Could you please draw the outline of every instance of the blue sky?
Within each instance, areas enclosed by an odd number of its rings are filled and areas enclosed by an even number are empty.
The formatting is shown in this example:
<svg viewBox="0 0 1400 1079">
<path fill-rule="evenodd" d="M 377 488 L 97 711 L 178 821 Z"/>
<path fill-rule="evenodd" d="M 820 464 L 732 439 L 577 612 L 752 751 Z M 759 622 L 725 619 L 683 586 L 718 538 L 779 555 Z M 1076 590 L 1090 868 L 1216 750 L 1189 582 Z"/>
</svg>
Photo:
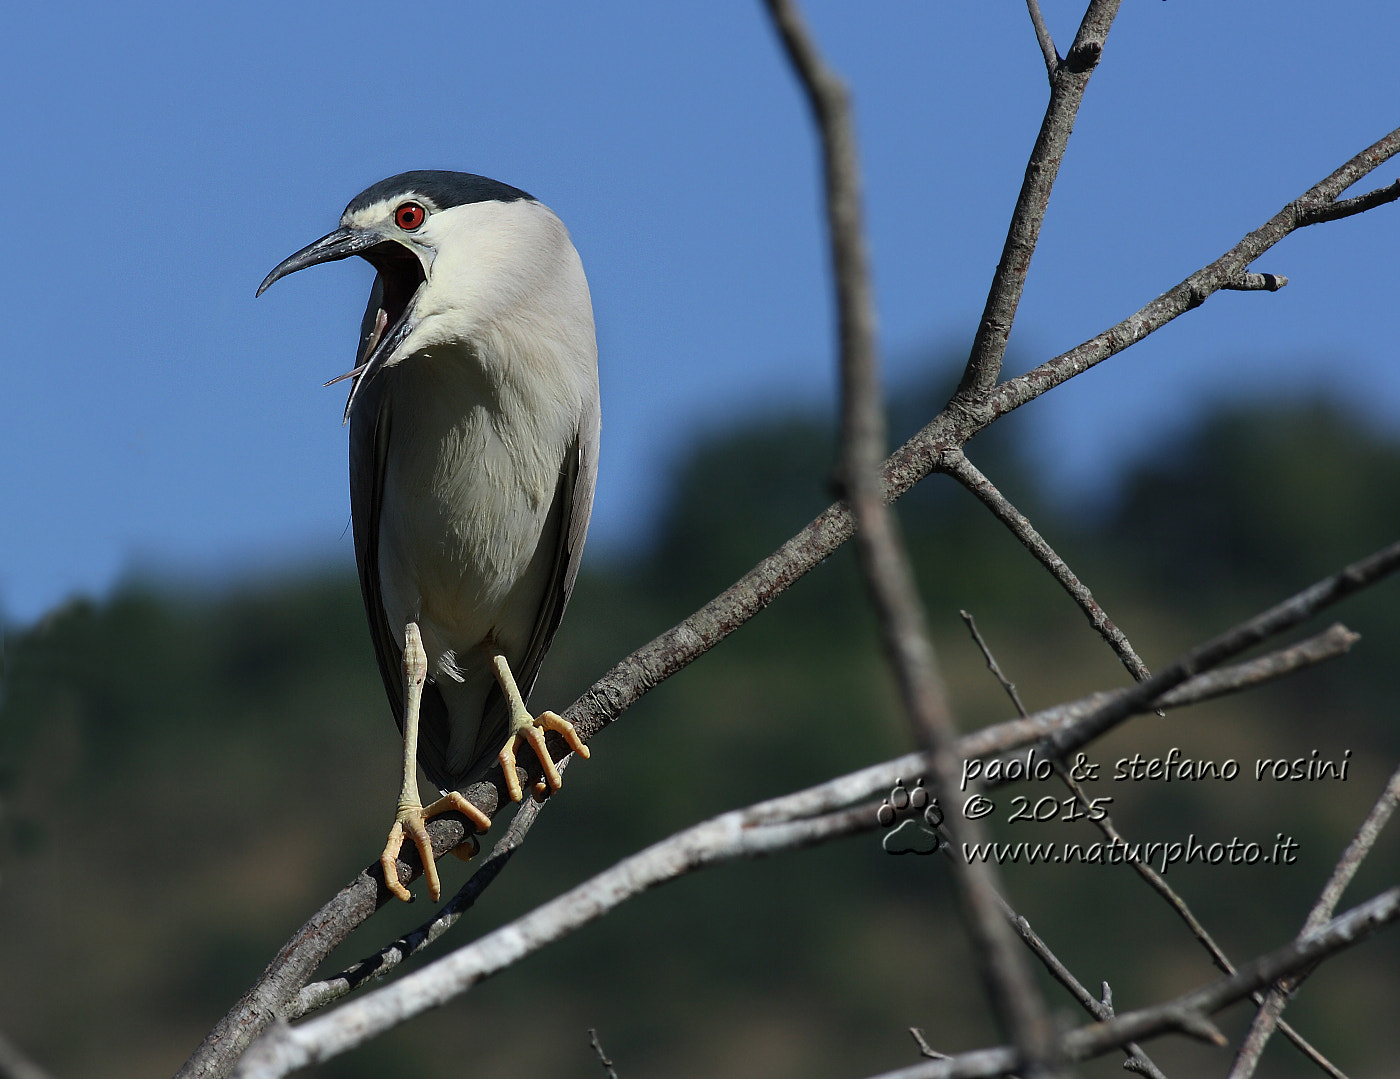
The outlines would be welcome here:
<svg viewBox="0 0 1400 1079">
<path fill-rule="evenodd" d="M 646 537 L 671 464 L 696 435 L 779 404 L 829 405 L 834 387 L 830 310 L 812 133 L 794 85 L 757 3 L 421 3 L 97 5 L 57 2 L 10 12 L 0 181 L 10 213 L 3 286 L 9 342 L 0 372 L 0 612 L 26 622 L 75 592 L 101 594 L 130 571 L 212 581 L 322 556 L 350 564 L 342 387 L 320 385 L 347 368 L 372 271 L 352 261 L 297 275 L 254 302 L 254 287 L 281 258 L 332 228 L 343 205 L 370 182 L 409 168 L 458 168 L 527 188 L 567 221 L 590 276 L 599 326 L 604 402 L 604 456 L 592 541 L 596 556 Z M 1400 7 L 1378 1 L 1329 4 L 1127 0 L 1090 88 L 1043 234 L 1011 348 L 1023 368 L 1074 345 L 1176 283 L 1400 120 Z M 883 339 L 891 379 L 917 379 L 932 355 L 970 340 L 1047 94 L 1043 67 L 1023 4 L 939 0 L 825 1 L 807 5 L 817 35 L 856 93 Z M 1226 294 L 1024 411 L 1018 418 L 1048 481 L 1067 494 L 1095 492 L 1210 402 L 1262 392 L 1333 392 L 1387 431 L 1400 426 L 1399 206 L 1294 235 L 1254 267 L 1291 277 L 1280 294 Z M 1045 0 L 1046 15 L 1063 51 L 1073 36 L 1077 5 Z M 1358 190 L 1396 178 L 1393 161 Z"/>
</svg>

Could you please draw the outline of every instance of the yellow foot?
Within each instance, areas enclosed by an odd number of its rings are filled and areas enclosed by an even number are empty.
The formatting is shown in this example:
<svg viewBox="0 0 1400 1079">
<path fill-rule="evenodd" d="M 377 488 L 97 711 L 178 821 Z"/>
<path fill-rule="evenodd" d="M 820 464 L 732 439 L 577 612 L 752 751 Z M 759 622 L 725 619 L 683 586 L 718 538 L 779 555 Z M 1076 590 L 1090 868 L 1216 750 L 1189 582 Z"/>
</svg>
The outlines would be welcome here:
<svg viewBox="0 0 1400 1079">
<path fill-rule="evenodd" d="M 453 810 L 462 813 L 480 833 L 485 833 L 491 825 L 490 818 L 458 792 L 451 792 L 425 808 L 420 805 L 400 806 L 380 860 L 386 886 L 399 899 L 411 903 L 412 897 L 406 886 L 400 882 L 397 867 L 397 858 L 406 836 L 412 840 L 423 866 L 431 900 L 435 902 L 441 897 L 441 887 L 426 825 L 427 820 Z M 465 859 L 474 855 L 480 849 L 474 837 L 469 836 L 452 852 Z M 469 846 L 471 851 L 464 856 L 458 852 Z"/>
<path fill-rule="evenodd" d="M 523 795 L 516 769 L 516 755 L 521 739 L 528 744 L 541 764 L 550 792 L 561 788 L 562 780 L 546 746 L 544 732 L 550 730 L 560 734 L 573 752 L 586 759 L 590 756 L 589 749 L 579 738 L 572 724 L 555 713 L 547 710 L 531 722 L 526 714 L 524 720 L 508 738 L 498 756 L 502 767 L 509 794 L 513 801 L 520 801 Z M 537 783 L 536 794 L 542 793 Z"/>
</svg>

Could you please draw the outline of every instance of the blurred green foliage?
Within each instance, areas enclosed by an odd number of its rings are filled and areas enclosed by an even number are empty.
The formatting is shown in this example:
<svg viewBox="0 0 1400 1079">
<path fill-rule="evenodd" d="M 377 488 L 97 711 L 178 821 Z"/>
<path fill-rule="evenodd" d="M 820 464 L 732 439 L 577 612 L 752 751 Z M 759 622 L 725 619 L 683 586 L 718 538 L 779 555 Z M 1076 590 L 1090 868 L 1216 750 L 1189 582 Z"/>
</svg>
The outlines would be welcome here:
<svg viewBox="0 0 1400 1079">
<path fill-rule="evenodd" d="M 305 916 L 376 854 L 393 811 L 398 746 L 373 663 L 353 574 L 337 569 L 223 594 L 173 594 L 155 581 L 129 585 L 103 601 L 76 600 L 8 636 L 0 727 L 0 938 L 8 974 L 0 985 L 0 1027 L 60 1077 L 169 1075 Z M 700 873 L 649 893 L 445 1008 L 318 1070 L 318 1076 L 598 1075 L 585 1030 L 594 1026 L 622 1075 L 858 1076 L 914 1062 L 913 1025 L 945 1052 L 993 1039 L 939 858 L 889 858 L 871 834 L 818 850 Z M 844 549 L 712 653 L 654 691 L 597 741 L 500 880 L 437 950 L 502 923 L 652 841 L 722 810 L 813 783 L 909 749 L 849 550 Z M 969 451 L 1074 566 L 1152 665 L 1400 535 L 1400 447 L 1327 403 L 1220 412 L 1134 470 L 1111 508 L 1077 513 L 1039 498 L 1020 451 L 995 430 Z M 1294 835 L 1302 845 L 1297 866 L 1173 867 L 1170 878 L 1237 960 L 1294 934 L 1327 872 L 1400 756 L 1395 710 L 1400 611 L 1392 581 L 1329 613 L 1365 635 L 1349 657 L 1248 696 L 1132 723 L 1093 750 L 1098 761 L 1178 745 L 1197 758 L 1354 754 L 1347 784 L 1099 784 L 1132 839 Z M 630 560 L 589 562 L 534 700 L 561 707 L 622 656 L 725 587 L 823 508 L 832 449 L 827 424 L 792 414 L 710 436 L 677 471 L 672 502 L 651 547 Z M 969 608 L 1032 709 L 1124 682 L 1127 676 L 1070 601 L 994 519 L 947 479 L 931 479 L 899 505 L 959 720 L 967 730 L 1010 712 L 957 617 Z M 1005 871 L 1012 900 L 1089 987 L 1109 979 L 1120 1011 L 1212 978 L 1211 964 L 1164 905 L 1125 868 L 1014 866 Z M 1323 968 L 1301 993 L 1289 1016 L 1344 1067 L 1363 1072 L 1400 1057 L 1392 1003 L 1400 989 L 1400 955 L 1394 933 Z M 339 968 L 427 916 L 424 903 L 383 911 L 330 960 Z M 1224 1072 L 1225 1055 L 1178 1039 L 1149 1046 L 1170 1073 Z M 1395 880 L 1400 840 L 1387 835 L 1345 901 L 1354 902 Z M 995 814 L 1002 838 L 1096 839 L 1086 825 L 1008 826 Z M 1299 1055 L 1277 1038 L 1265 1059 L 1271 1075 L 1308 1074 Z M 445 887 L 455 888 L 470 870 L 447 859 Z M 1249 1019 L 1238 1007 L 1223 1018 L 1233 1034 Z M 919 394 L 894 429 L 912 430 Z M 1085 1074 L 1118 1074 L 1110 1057 Z"/>
</svg>

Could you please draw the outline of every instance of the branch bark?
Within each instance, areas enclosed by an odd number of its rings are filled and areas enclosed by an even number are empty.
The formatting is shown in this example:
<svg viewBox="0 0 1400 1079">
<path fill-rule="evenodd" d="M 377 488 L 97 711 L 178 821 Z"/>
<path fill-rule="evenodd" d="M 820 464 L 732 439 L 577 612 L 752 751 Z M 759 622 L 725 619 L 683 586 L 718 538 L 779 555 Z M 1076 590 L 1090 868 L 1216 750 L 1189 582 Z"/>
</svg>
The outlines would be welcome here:
<svg viewBox="0 0 1400 1079">
<path fill-rule="evenodd" d="M 945 453 L 944 469 L 987 507 L 1017 538 L 1063 588 L 1081 609 L 1093 627 L 1113 650 L 1136 682 L 1150 677 L 1151 672 L 1140 658 L 1127 638 L 1098 603 L 1090 591 L 1043 538 L 1026 517 L 1017 510 L 962 452 Z"/>
<path fill-rule="evenodd" d="M 996 383 L 1050 197 L 1088 82 L 1102 55 L 1104 45 L 1121 0 L 1091 0 L 1066 59 L 1056 62 L 1050 82 L 1051 94 L 1038 136 L 1031 152 L 1006 239 L 964 373 L 953 402 L 977 401 Z M 1043 27 L 1043 19 L 1036 24 L 1038 37 Z M 1038 10 L 1033 3 L 1030 10 L 1034 20 Z"/>
</svg>

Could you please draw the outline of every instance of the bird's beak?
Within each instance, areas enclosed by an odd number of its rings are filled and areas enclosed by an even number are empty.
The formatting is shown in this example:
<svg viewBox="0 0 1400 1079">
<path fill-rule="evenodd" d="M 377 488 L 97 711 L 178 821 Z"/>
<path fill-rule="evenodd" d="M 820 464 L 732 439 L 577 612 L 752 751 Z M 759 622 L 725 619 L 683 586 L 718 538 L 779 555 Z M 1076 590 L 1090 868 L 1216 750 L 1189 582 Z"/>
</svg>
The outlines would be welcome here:
<svg viewBox="0 0 1400 1079">
<path fill-rule="evenodd" d="M 386 242 L 384 237 L 373 232 L 345 227 L 341 227 L 300 250 L 283 261 L 268 274 L 256 291 L 258 297 L 278 280 L 292 273 L 310 266 L 343 259 L 368 252 L 372 248 Z"/>
<path fill-rule="evenodd" d="M 259 296 L 280 278 L 307 267 L 363 254 L 380 272 L 378 302 L 379 323 L 363 343 L 357 366 L 331 383 L 349 377 L 354 379 L 344 414 L 347 422 L 358 394 L 391 359 L 398 348 L 419 324 L 413 313 L 417 297 L 425 281 L 421 262 L 400 244 L 372 231 L 341 227 L 290 256 L 270 272 L 256 291 Z M 392 265 L 399 271 L 387 275 L 392 288 L 385 285 L 386 273 Z"/>
</svg>

